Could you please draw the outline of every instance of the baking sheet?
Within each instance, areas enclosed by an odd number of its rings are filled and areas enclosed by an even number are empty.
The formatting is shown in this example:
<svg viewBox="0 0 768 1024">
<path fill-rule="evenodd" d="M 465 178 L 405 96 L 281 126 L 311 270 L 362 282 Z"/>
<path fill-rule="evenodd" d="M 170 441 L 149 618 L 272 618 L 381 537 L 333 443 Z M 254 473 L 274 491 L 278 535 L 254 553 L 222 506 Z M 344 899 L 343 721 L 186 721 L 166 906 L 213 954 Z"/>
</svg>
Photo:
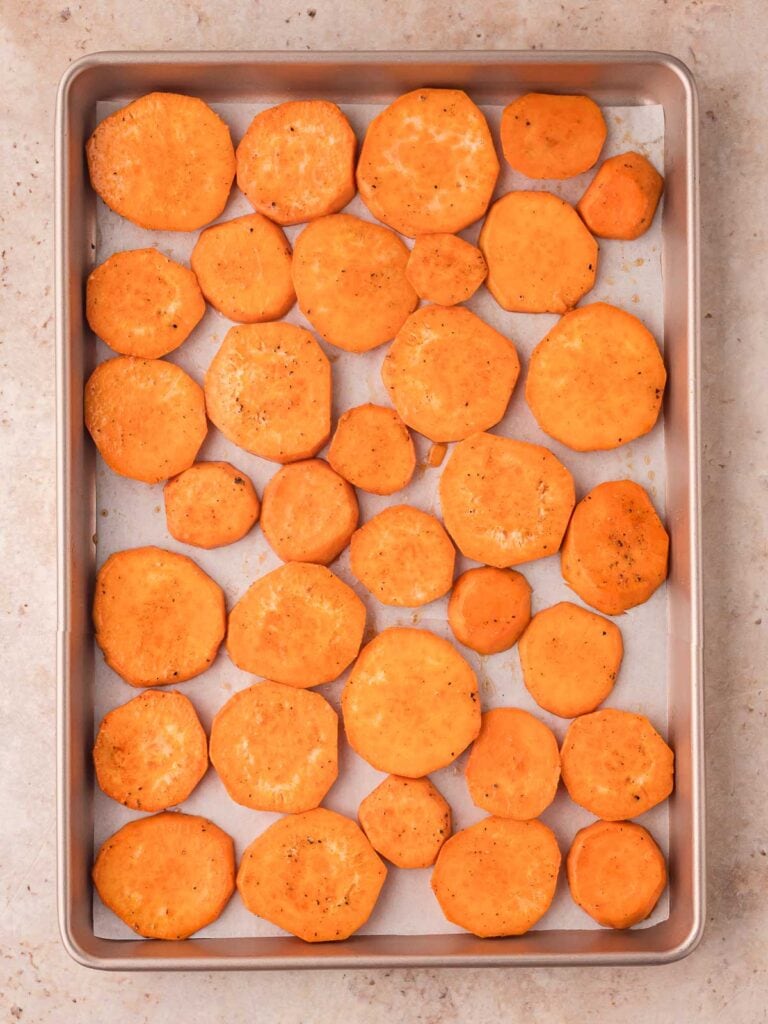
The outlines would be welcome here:
<svg viewBox="0 0 768 1024">
<path fill-rule="evenodd" d="M 166 531 L 161 484 L 152 487 L 116 476 L 98 459 L 96 478 L 97 533 L 95 538 L 97 565 L 122 548 L 153 544 L 189 555 L 223 587 L 230 608 L 256 578 L 280 564 L 257 527 L 235 546 L 206 551 L 178 543 Z M 531 350 L 557 320 L 557 316 L 507 313 L 483 287 L 467 305 L 516 344 L 524 368 L 505 418 L 493 431 L 548 446 L 573 471 L 578 499 L 601 480 L 631 478 L 647 488 L 661 514 L 665 505 L 665 467 L 663 425 L 631 444 L 608 453 L 575 453 L 546 436 L 537 426 L 524 400 L 524 373 Z M 618 619 L 626 652 L 617 683 L 606 705 L 647 714 L 664 735 L 667 727 L 667 592 L 664 586 L 646 603 Z M 601 241 L 597 285 L 584 301 L 609 301 L 638 315 L 662 344 L 663 310 L 661 217 L 657 215 L 650 230 L 635 242 Z M 461 932 L 445 920 L 429 886 L 430 870 L 402 870 L 389 865 L 388 877 L 376 910 L 360 933 L 399 935 Z M 458 645 L 477 673 L 484 708 L 513 705 L 527 709 L 549 724 L 560 742 L 569 723 L 538 708 L 523 685 L 517 649 L 484 658 Z M 252 839 L 280 816 L 235 805 L 211 769 L 182 809 L 209 817 L 233 836 L 238 858 Z M 663 170 L 663 110 L 661 106 L 605 107 L 608 135 L 603 158 L 634 148 Z M 334 364 L 334 418 L 347 408 L 368 401 L 390 404 L 378 372 L 387 346 L 364 355 L 343 353 L 320 341 Z M 96 263 L 123 249 L 152 246 L 186 264 L 197 235 L 147 231 L 122 220 L 98 202 Z M 418 625 L 452 639 L 445 618 L 447 598 L 415 610 L 381 606 L 351 575 L 346 550 L 331 568 L 360 595 L 368 610 L 366 638 L 391 625 Z M 193 702 L 207 731 L 216 712 L 234 692 L 251 684 L 254 678 L 233 666 L 223 648 L 211 670 L 179 687 Z M 350 750 L 341 736 L 338 780 L 323 803 L 354 819 L 359 802 L 384 777 Z M 231 323 L 211 308 L 186 343 L 169 357 L 201 383 L 205 371 Z M 228 460 L 251 477 L 260 495 L 278 466 L 240 450 L 212 427 L 199 458 Z M 533 612 L 562 600 L 580 601 L 563 583 L 557 556 L 518 567 L 533 586 Z M 431 777 L 451 805 L 457 830 L 486 816 L 470 802 L 463 777 L 466 755 Z M 245 911 L 236 893 L 219 920 L 199 933 L 200 937 L 274 936 L 285 933 Z M 430 442 L 414 434 L 419 466 L 410 487 L 394 497 L 439 515 L 438 483 L 441 470 L 424 467 Z M 576 831 L 594 819 L 570 800 L 561 785 L 554 802 L 541 817 L 555 831 L 564 856 Z M 138 693 L 110 670 L 96 652 L 94 731 L 105 713 Z M 563 870 L 553 905 L 537 929 L 599 928 L 570 900 Z M 594 172 L 562 182 L 531 183 L 503 163 L 496 195 L 518 188 L 543 188 L 576 202 Z M 94 783 L 94 838 L 96 847 L 129 820 L 141 816 L 107 798 Z M 102 938 L 139 938 L 103 905 L 94 891 L 94 933 Z M 212 104 L 230 126 L 236 144 L 261 104 Z M 668 805 L 664 803 L 637 819 L 650 829 L 666 853 L 668 846 Z M 346 104 L 343 108 L 360 138 L 379 106 Z M 363 521 L 395 499 L 358 493 Z M 252 211 L 245 198 L 234 189 L 222 221 Z M 666 890 L 652 916 L 638 928 L 657 924 L 669 916 L 668 894 Z M 345 675 L 319 690 L 337 709 Z M 497 141 L 502 107 L 483 107 Z M 345 211 L 372 220 L 360 198 L 355 198 Z M 101 102 L 96 109 L 99 120 L 122 104 Z M 311 329 L 295 306 L 286 319 Z M 98 361 L 115 354 L 98 341 Z M 456 574 L 474 564 L 458 555 Z M 479 223 L 461 234 L 474 243 Z M 292 241 L 302 226 L 285 230 Z"/>
</svg>

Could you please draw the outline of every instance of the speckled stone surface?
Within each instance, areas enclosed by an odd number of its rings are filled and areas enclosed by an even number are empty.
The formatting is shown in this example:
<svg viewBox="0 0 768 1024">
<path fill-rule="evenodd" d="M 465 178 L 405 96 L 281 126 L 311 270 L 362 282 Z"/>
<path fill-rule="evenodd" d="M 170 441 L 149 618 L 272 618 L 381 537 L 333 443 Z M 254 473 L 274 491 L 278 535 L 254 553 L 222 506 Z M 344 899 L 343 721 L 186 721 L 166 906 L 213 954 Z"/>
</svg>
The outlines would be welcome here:
<svg viewBox="0 0 768 1024">
<path fill-rule="evenodd" d="M 311 6 L 283 0 L 219 0 L 215 3 L 127 0 L 86 3 L 7 0 L 0 6 L 0 304 L 0 645 L 2 652 L 0 775 L 0 1020 L 31 1022 L 154 1021 L 227 1022 L 485 1022 L 503 1020 L 678 1024 L 689 1021 L 739 1024 L 768 1020 L 768 747 L 766 721 L 768 498 L 768 403 L 766 141 L 768 9 L 760 0 L 634 0 L 479 2 L 472 0 L 392 0 L 388 3 L 312 0 Z M 676 965 L 642 969 L 481 970 L 160 975 L 98 974 L 73 964 L 58 941 L 54 893 L 54 661 L 55 609 L 52 261 L 52 132 L 55 85 L 69 62 L 97 49 L 243 49 L 404 48 L 643 48 L 670 51 L 687 62 L 697 77 L 701 97 L 704 506 L 709 887 L 706 935 L 696 953 Z"/>
</svg>

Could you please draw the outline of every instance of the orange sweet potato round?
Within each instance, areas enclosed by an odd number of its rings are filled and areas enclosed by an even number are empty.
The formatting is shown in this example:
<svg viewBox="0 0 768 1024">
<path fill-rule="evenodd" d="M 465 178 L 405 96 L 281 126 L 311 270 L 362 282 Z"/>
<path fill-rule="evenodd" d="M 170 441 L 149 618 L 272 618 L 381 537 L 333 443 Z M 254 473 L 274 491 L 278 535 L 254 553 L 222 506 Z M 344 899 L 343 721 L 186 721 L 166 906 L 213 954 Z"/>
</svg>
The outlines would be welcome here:
<svg viewBox="0 0 768 1024">
<path fill-rule="evenodd" d="M 230 544 L 244 537 L 258 520 L 260 505 L 255 489 L 247 476 L 226 462 L 199 462 L 167 482 L 164 488 L 166 519 L 169 533 L 180 542 L 204 548 L 212 548 Z"/>
<path fill-rule="evenodd" d="M 502 147 L 505 158 L 514 169 L 531 178 L 544 179 L 565 179 L 587 171 L 597 160 L 607 135 L 606 123 L 601 110 L 593 100 L 583 95 L 557 95 L 538 93 L 528 93 L 509 104 L 502 113 L 501 130 Z"/>
<path fill-rule="evenodd" d="M 328 462 L 336 472 L 355 486 L 370 493 L 389 495 L 407 486 L 413 475 L 416 463 L 414 446 L 408 429 L 394 409 L 372 404 L 366 404 L 348 410 L 340 417 L 328 453 Z"/>
<path fill-rule="evenodd" d="M 531 588 L 524 576 L 513 570 L 484 566 L 466 571 L 455 581 L 448 607 L 448 621 L 454 635 L 459 642 L 483 655 L 495 654 L 510 648 L 516 643 L 530 621 L 531 611 Z"/>
<path fill-rule="evenodd" d="M 362 828 L 375 850 L 399 868 L 423 868 L 433 864 L 441 847 L 451 833 L 451 811 L 449 805 L 428 778 L 412 779 L 390 775 L 362 800 L 358 810 L 358 818 Z"/>
<path fill-rule="evenodd" d="M 609 158 L 603 163 L 576 207 L 590 231 L 599 237 L 626 240 L 633 240 L 641 236 L 651 225 L 663 188 L 664 180 L 649 161 L 639 153 L 629 152 Z"/>
<path fill-rule="evenodd" d="M 481 251 L 457 235 L 441 233 L 418 236 L 409 255 L 406 271 L 408 279 L 421 299 L 439 305 L 450 306 L 466 301 L 475 293 L 487 276 L 487 267 Z"/>
</svg>

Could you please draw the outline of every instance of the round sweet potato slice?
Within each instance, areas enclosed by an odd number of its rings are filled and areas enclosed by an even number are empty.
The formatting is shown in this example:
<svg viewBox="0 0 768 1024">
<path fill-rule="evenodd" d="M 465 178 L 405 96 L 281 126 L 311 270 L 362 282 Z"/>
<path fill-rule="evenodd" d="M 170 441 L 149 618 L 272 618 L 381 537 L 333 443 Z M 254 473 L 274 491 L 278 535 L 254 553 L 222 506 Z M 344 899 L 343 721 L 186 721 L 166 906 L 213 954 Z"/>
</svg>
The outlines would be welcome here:
<svg viewBox="0 0 768 1024">
<path fill-rule="evenodd" d="M 191 270 L 171 260 L 154 248 L 117 252 L 94 269 L 88 277 L 86 289 L 86 317 L 93 332 L 118 354 L 150 359 L 162 357 L 180 346 L 203 317 L 206 307 L 197 279 Z"/>
<path fill-rule="evenodd" d="M 653 429 L 660 411 L 666 379 L 664 362 L 654 337 L 636 317 L 607 303 L 593 303 L 566 314 L 535 348 L 530 358 L 526 387 L 526 399 L 540 427 L 549 435 L 578 451 L 607 450 L 629 442 Z"/>
<path fill-rule="evenodd" d="M 276 569 L 257 580 L 230 612 L 227 647 L 232 662 L 245 671 L 300 688 L 313 687 L 336 679 L 357 655 L 362 641 L 366 614 L 364 606 L 353 590 L 322 565 L 292 562 Z"/>
<path fill-rule="evenodd" d="M 595 285 L 598 257 L 598 245 L 574 209 L 562 199 L 548 192 L 516 191 L 505 194 L 493 204 L 483 224 L 478 243 L 488 265 L 487 287 L 499 304 L 508 311 L 531 313 L 566 313 Z"/>
<path fill-rule="evenodd" d="M 381 375 L 393 404 L 406 424 L 435 442 L 456 441 L 495 425 L 504 415 L 519 374 L 520 363 L 513 343 L 464 307 L 425 306 L 413 313 L 399 331 L 382 364 Z"/>
<path fill-rule="evenodd" d="M 331 418 L 331 370 L 329 361 L 313 336 L 298 326 L 282 322 L 234 327 L 229 330 L 220 348 L 210 365 L 205 377 L 205 401 L 209 417 L 228 440 L 254 454 L 272 461 L 284 463 L 310 458 L 324 445 L 330 436 Z"/>
<path fill-rule="evenodd" d="M 572 720 L 566 733 L 561 750 L 562 777 L 570 798 L 596 816 L 608 821 L 615 821 L 638 816 L 666 799 L 672 793 L 674 753 L 644 715 L 608 708 Z"/>
<path fill-rule="evenodd" d="M 402 234 L 413 237 L 430 233 L 456 233 L 482 217 L 486 210 L 498 177 L 499 165 L 490 131 L 483 113 L 464 92 L 459 90 L 421 88 L 401 96 L 372 120 L 368 127 L 357 168 L 357 182 L 361 197 L 373 215 Z"/>
<path fill-rule="evenodd" d="M 416 240 L 409 256 L 406 271 L 408 279 L 421 299 L 438 305 L 451 306 L 468 300 L 476 292 L 487 276 L 487 267 L 483 255 L 478 248 L 456 235 L 437 233 L 419 236 Z"/>
<path fill-rule="evenodd" d="M 181 803 L 190 795 L 207 771 L 208 763 L 207 739 L 194 707 L 187 697 L 177 692 L 149 690 L 109 712 L 100 723 L 93 751 L 94 765 L 99 786 L 109 797 L 130 808 L 148 812 L 160 811 Z"/>
<path fill-rule="evenodd" d="M 180 542 L 208 549 L 230 544 L 244 537 L 259 518 L 260 504 L 252 483 L 246 475 L 227 462 L 198 462 L 165 484 L 164 497 L 167 527 L 171 535 Z"/>
<path fill-rule="evenodd" d="M 561 860 L 559 847 L 552 831 L 538 820 L 518 821 L 506 818 L 488 817 L 451 837 L 441 849 L 432 876 L 432 888 L 445 916 L 449 921 L 482 938 L 524 934 L 540 920 L 549 908 L 554 897 Z"/>
<path fill-rule="evenodd" d="M 632 481 L 607 481 L 595 487 L 576 506 L 564 540 L 561 555 L 561 570 L 566 583 L 587 603 L 605 614 L 618 615 L 648 600 L 667 577 L 669 538 L 644 487 Z"/>
<path fill-rule="evenodd" d="M 355 532 L 351 540 L 350 566 L 353 573 L 368 590 L 384 604 L 402 607 L 414 607 L 424 605 L 446 594 L 452 586 L 456 551 L 441 523 L 432 515 L 405 504 L 385 508 Z"/>
<path fill-rule="evenodd" d="M 218 217 L 226 206 L 235 173 L 235 155 L 228 126 L 206 103 L 195 97 L 155 91 L 110 114 L 98 125 L 85 146 L 91 184 L 106 205 L 123 217 L 149 230 L 194 231 Z"/>
<path fill-rule="evenodd" d="M 597 821 L 576 833 L 567 858 L 567 873 L 570 891 L 575 902 L 600 925 L 617 929 L 629 928 L 648 917 L 652 912 L 666 886 L 667 874 L 664 856 L 649 832 L 641 826 L 627 821 L 615 822 Z"/>
<path fill-rule="evenodd" d="M 603 163 L 576 207 L 590 231 L 600 237 L 624 240 L 634 240 L 646 232 L 651 225 L 663 189 L 664 179 L 644 156 L 633 151 L 609 158 Z"/>
<path fill-rule="evenodd" d="M 178 812 L 164 812 L 129 822 L 103 843 L 93 869 L 93 880 L 102 902 L 139 935 L 148 938 L 171 940 L 184 939 L 216 920 L 229 902 L 235 886 L 234 846 L 231 837 L 207 819 Z"/>
<path fill-rule="evenodd" d="M 394 627 L 383 631 L 362 650 L 347 681 L 342 696 L 342 711 L 347 738 L 353 749 L 378 770 L 411 778 L 419 778 L 448 765 L 476 738 L 480 728 L 480 705 L 476 677 L 470 666 L 449 642 L 425 630 Z"/>
<path fill-rule="evenodd" d="M 283 561 L 310 562 L 327 565 L 335 559 L 348 544 L 358 523 L 359 511 L 357 499 L 353 487 L 323 460 L 313 459 L 284 466 L 271 479 L 264 490 L 261 526 L 265 537 L 272 548 Z"/>
<path fill-rule="evenodd" d="M 441 847 L 451 833 L 451 811 L 449 805 L 428 778 L 412 779 L 390 775 L 361 802 L 358 811 L 358 819 L 363 830 L 376 851 L 398 867 L 409 869 L 427 867 L 433 865 Z"/>
<path fill-rule="evenodd" d="M 485 566 L 464 572 L 455 582 L 448 607 L 448 621 L 454 635 L 459 642 L 483 655 L 490 655 L 512 648 L 531 620 L 531 588 L 524 576 L 513 570 Z"/>
<path fill-rule="evenodd" d="M 258 113 L 252 121 L 237 149 L 237 184 L 256 210 L 278 224 L 291 225 L 308 221 L 339 211 L 355 196 L 354 166 L 356 149 L 356 138 L 348 120 L 336 104 L 323 100 L 287 101 Z"/>
<path fill-rule="evenodd" d="M 282 818 L 257 837 L 244 852 L 237 875 L 237 887 L 248 911 L 309 942 L 340 941 L 347 938 L 367 921 L 376 903 L 387 873 L 386 868 L 357 824 L 343 816 L 322 807 Z"/>
<path fill-rule="evenodd" d="M 295 241 L 293 264 L 293 281 L 300 309 L 320 335 L 330 344 L 349 352 L 366 352 L 392 339 L 408 316 L 417 306 L 418 298 L 405 273 L 409 250 L 397 235 L 386 228 L 347 214 L 338 214 L 314 221 L 304 229 Z"/>
<path fill-rule="evenodd" d="M 340 417 L 328 451 L 328 461 L 335 471 L 355 486 L 370 493 L 389 495 L 407 486 L 413 475 L 416 463 L 415 449 L 409 432 L 396 410 L 368 403 L 348 410 Z"/>
<path fill-rule="evenodd" d="M 611 693 L 622 661 L 623 647 L 621 631 L 615 623 L 570 602 L 561 602 L 535 614 L 519 641 L 519 653 L 525 686 L 538 705 L 548 711 L 561 717 L 572 718 L 594 711 Z"/>
<path fill-rule="evenodd" d="M 119 356 L 99 364 L 88 379 L 85 389 L 85 424 L 104 462 L 117 474 L 154 485 L 187 469 L 193 464 L 207 433 L 204 394 L 198 384 L 179 367 L 163 360 L 150 360 Z"/>
<path fill-rule="evenodd" d="M 290 813 L 302 812 L 318 807 L 338 775 L 338 716 L 329 703 L 319 694 L 268 681 L 249 687 L 233 695 L 217 713 L 212 724 L 210 744 L 211 761 L 230 797 L 239 804 L 257 810 Z"/>
<path fill-rule="evenodd" d="M 262 215 L 254 213 L 211 226 L 201 233 L 191 255 L 191 265 L 207 301 L 223 315 L 234 321 L 252 323 L 275 320 L 285 315 L 295 302 L 291 273 L 291 246 L 280 228 Z"/>
<path fill-rule="evenodd" d="M 551 555 L 558 550 L 575 502 L 574 484 L 570 473 L 549 450 L 543 447 L 487 433 L 472 436 L 456 445 L 443 472 L 440 484 L 440 499 L 446 528 L 461 552 L 469 558 L 499 568 L 504 568 Z"/>
<path fill-rule="evenodd" d="M 585 95 L 557 95 L 538 93 L 527 93 L 505 107 L 501 122 L 501 140 L 504 157 L 513 168 L 531 179 L 565 179 L 585 172 L 595 164 L 606 139 L 607 129 L 604 117 L 598 105 Z"/>
</svg>

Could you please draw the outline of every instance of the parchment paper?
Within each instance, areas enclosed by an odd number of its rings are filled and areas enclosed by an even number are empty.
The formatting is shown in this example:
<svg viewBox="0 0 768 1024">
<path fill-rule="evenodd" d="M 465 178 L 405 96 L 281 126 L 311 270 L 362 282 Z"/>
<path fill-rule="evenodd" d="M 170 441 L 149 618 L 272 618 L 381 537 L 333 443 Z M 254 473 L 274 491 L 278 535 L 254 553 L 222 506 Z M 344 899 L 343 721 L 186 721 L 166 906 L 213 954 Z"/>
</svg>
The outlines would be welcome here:
<svg viewBox="0 0 768 1024">
<path fill-rule="evenodd" d="M 189 555 L 223 587 L 230 608 L 256 578 L 280 564 L 257 528 L 235 545 L 208 551 L 179 544 L 166 532 L 162 485 L 149 486 L 113 475 L 99 459 L 97 474 L 97 565 L 118 549 L 153 544 Z M 468 306 L 515 342 L 524 367 L 506 416 L 495 432 L 548 446 L 575 476 L 578 499 L 599 482 L 628 477 L 646 486 L 661 514 L 666 500 L 663 424 L 643 438 L 609 453 L 574 453 L 542 433 L 524 402 L 524 373 L 530 351 L 557 320 L 557 316 L 506 313 L 482 287 Z M 618 619 L 626 649 L 616 687 L 605 705 L 643 713 L 665 734 L 667 722 L 666 649 L 667 596 L 663 587 L 648 602 Z M 657 215 L 650 230 L 636 242 L 601 241 L 598 281 L 584 302 L 606 300 L 639 316 L 662 344 L 663 302 L 661 217 Z M 430 870 L 402 870 L 389 865 L 388 878 L 375 911 L 362 934 L 433 934 L 461 931 L 445 920 L 429 886 Z M 523 685 L 517 649 L 485 658 L 459 646 L 479 677 L 483 708 L 508 705 L 523 707 L 547 722 L 561 742 L 568 722 L 539 709 Z M 229 798 L 212 768 L 182 808 L 210 818 L 234 837 L 237 857 L 278 815 L 241 808 Z M 663 170 L 663 109 L 649 106 L 607 108 L 608 138 L 602 157 L 635 149 Z M 334 364 L 334 418 L 347 408 L 369 401 L 390 404 L 378 373 L 387 345 L 365 355 L 343 353 L 321 342 Z M 131 225 L 98 202 L 96 262 L 119 250 L 151 246 L 186 264 L 198 234 L 150 232 Z M 367 638 L 389 625 L 421 625 L 453 640 L 446 622 L 446 598 L 414 611 L 388 608 L 378 603 L 351 575 L 346 550 L 331 568 L 360 595 L 368 610 Z M 255 681 L 230 662 L 223 647 L 214 665 L 203 675 L 179 687 L 193 702 L 207 731 L 215 713 L 233 693 Z M 360 800 L 384 778 L 352 751 L 341 737 L 339 775 L 324 804 L 354 819 Z M 169 357 L 199 382 L 231 323 L 210 308 L 190 338 Z M 581 603 L 561 579 L 558 556 L 518 566 L 532 585 L 534 612 L 565 599 Z M 260 493 L 278 466 L 240 450 L 212 427 L 199 458 L 227 460 L 249 475 Z M 462 775 L 467 753 L 432 778 L 451 806 L 457 830 L 486 816 L 470 802 Z M 248 913 L 236 893 L 219 920 L 197 935 L 222 937 L 279 935 L 280 930 Z M 410 487 L 395 498 L 440 515 L 437 491 L 441 470 L 423 466 L 430 442 L 415 435 L 419 466 Z M 562 788 L 541 818 L 554 829 L 565 857 L 574 833 L 593 818 L 572 802 Z M 105 713 L 138 693 L 108 668 L 96 650 L 94 731 Z M 598 928 L 570 899 L 563 869 L 553 906 L 538 925 L 539 929 Z M 582 195 L 594 171 L 564 182 L 532 182 L 510 170 L 504 160 L 496 195 L 520 188 L 548 188 L 573 203 Z M 141 815 L 107 798 L 95 785 L 95 848 L 126 822 Z M 138 937 L 103 905 L 94 892 L 94 925 L 97 936 L 122 939 Z M 213 104 L 230 126 L 237 144 L 259 104 Z M 665 803 L 640 817 L 666 852 L 668 840 L 668 809 Z M 348 105 L 343 107 L 360 139 L 377 106 Z M 362 521 L 394 499 L 359 493 Z M 252 212 L 245 198 L 235 189 L 221 220 Z M 667 892 L 644 926 L 654 925 L 669 916 Z M 345 676 L 319 690 L 337 707 Z M 485 107 L 496 141 L 502 107 Z M 355 198 L 346 211 L 372 220 L 360 198 Z M 286 319 L 312 329 L 295 306 Z M 121 104 L 102 103 L 98 110 L 99 120 Z M 114 354 L 99 340 L 99 361 Z M 456 574 L 474 564 L 458 556 Z M 474 243 L 480 224 L 462 234 Z M 291 241 L 302 228 L 286 229 Z"/>
</svg>

